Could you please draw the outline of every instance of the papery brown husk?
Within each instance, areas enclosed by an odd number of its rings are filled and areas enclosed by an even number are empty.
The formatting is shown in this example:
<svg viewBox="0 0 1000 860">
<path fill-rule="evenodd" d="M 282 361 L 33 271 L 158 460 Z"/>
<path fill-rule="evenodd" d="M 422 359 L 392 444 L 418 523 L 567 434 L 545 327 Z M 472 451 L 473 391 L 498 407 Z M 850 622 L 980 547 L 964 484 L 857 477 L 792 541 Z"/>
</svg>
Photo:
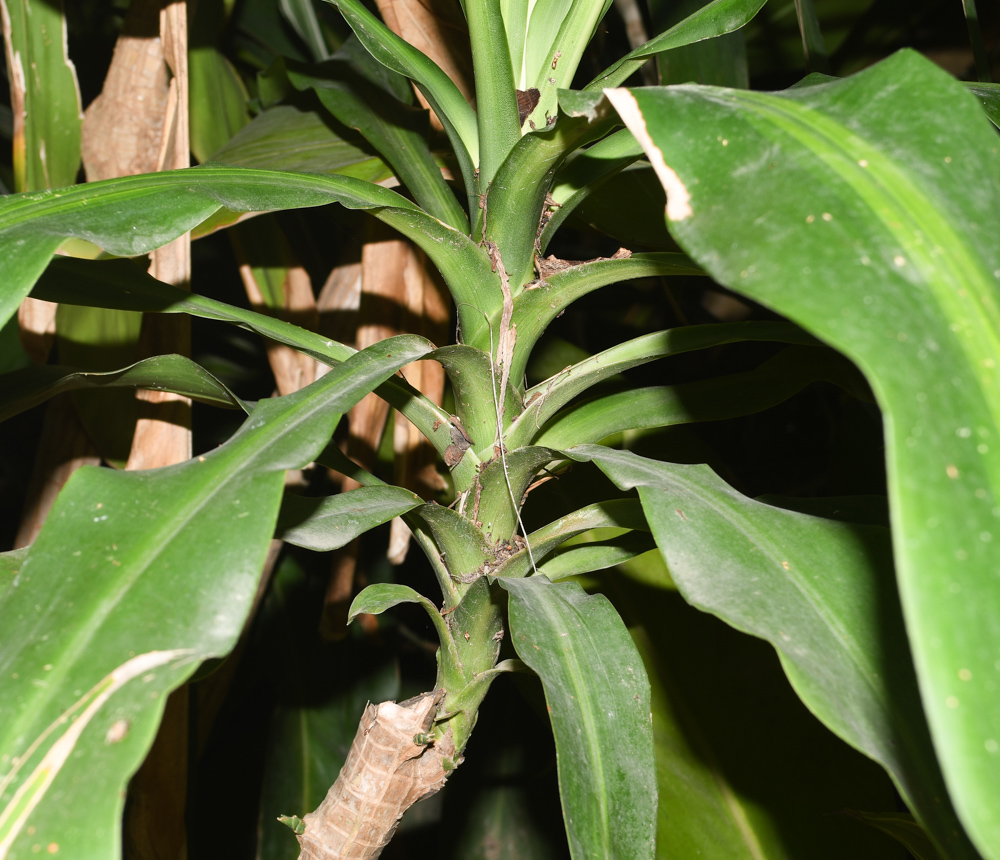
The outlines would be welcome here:
<svg viewBox="0 0 1000 860">
<path fill-rule="evenodd" d="M 416 802 L 435 793 L 443 787 L 452 769 L 459 763 L 449 734 L 442 740 L 426 745 L 414 743 L 414 737 L 429 733 L 444 692 L 434 691 L 400 703 L 388 702 L 367 706 L 347 758 L 338 778 L 319 807 L 303 819 L 306 831 L 298 836 L 301 850 L 299 860 L 370 860 L 378 857 L 393 835 L 403 814 Z M 447 760 L 450 767 L 446 771 L 442 763 Z"/>
</svg>

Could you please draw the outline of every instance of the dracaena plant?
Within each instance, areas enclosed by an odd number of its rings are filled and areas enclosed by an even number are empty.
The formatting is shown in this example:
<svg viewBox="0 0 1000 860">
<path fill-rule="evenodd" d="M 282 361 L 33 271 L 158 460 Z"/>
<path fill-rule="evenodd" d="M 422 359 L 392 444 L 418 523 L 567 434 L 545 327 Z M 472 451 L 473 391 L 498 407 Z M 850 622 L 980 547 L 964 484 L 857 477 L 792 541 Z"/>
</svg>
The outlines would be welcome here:
<svg viewBox="0 0 1000 860">
<path fill-rule="evenodd" d="M 202 167 L 15 195 L 0 201 L 0 312 L 11 321 L 26 294 L 67 305 L 195 316 L 248 329 L 330 365 L 330 372 L 296 393 L 248 404 L 191 359 L 165 354 L 110 372 L 50 365 L 18 368 L 6 376 L 1 408 L 7 417 L 73 388 L 162 388 L 249 414 L 225 444 L 182 464 L 145 473 L 83 468 L 66 484 L 35 543 L 3 557 L 0 599 L 0 859 L 48 848 L 78 857 L 112 856 L 126 782 L 149 748 L 167 695 L 209 659 L 230 653 L 250 612 L 271 537 L 319 552 L 335 549 L 394 517 L 403 517 L 432 569 L 438 590 L 424 594 L 401 581 L 368 585 L 353 599 L 350 618 L 411 602 L 425 609 L 438 639 L 434 687 L 412 700 L 364 707 L 343 771 L 318 809 L 284 809 L 305 858 L 378 856 L 408 806 L 442 787 L 460 763 L 493 680 L 511 670 L 540 678 L 555 741 L 567 841 L 572 857 L 792 856 L 718 787 L 726 780 L 686 752 L 662 681 L 649 637 L 631 636 L 615 603 L 582 587 L 579 577 L 657 548 L 666 564 L 653 583 L 775 647 L 795 693 L 831 731 L 885 769 L 914 819 L 891 809 L 871 809 L 868 819 L 923 856 L 1000 857 L 999 584 L 996 559 L 998 295 L 997 213 L 1000 209 L 995 133 L 967 88 L 906 51 L 846 80 L 815 78 L 776 94 L 694 85 L 625 89 L 620 86 L 651 57 L 742 28 L 763 3 L 715 0 L 580 85 L 579 64 L 610 2 L 464 2 L 475 84 L 474 108 L 444 71 L 356 0 L 331 0 L 354 33 L 327 64 L 281 63 L 267 73 L 278 93 L 312 92 L 341 126 L 358 129 L 375 152 L 327 174 L 247 167 L 255 124 Z M 192 229 L 208 232 L 249 213 L 328 205 L 366 211 L 415 243 L 437 269 L 453 300 L 459 338 L 450 346 L 403 334 L 359 351 L 306 329 L 155 281 L 127 260 L 52 259 L 67 238 L 86 239 L 110 257 L 141 256 Z M 747 499 L 704 465 L 682 465 L 601 443 L 626 432 L 748 414 L 779 403 L 813 380 L 829 379 L 860 399 L 872 396 L 856 370 L 863 372 L 885 417 L 891 523 L 844 502 Z M 670 328 L 621 342 L 527 387 L 526 369 L 548 326 L 577 299 L 631 279 L 705 274 L 789 319 Z M 602 186 L 641 162 L 666 190 L 666 219 L 681 249 L 569 261 L 547 253 L 555 235 Z M 444 505 L 383 482 L 330 441 L 343 414 L 373 390 L 413 423 L 435 448 L 452 487 Z M 758 370 L 684 385 L 601 388 L 623 372 L 669 356 L 746 340 L 786 345 Z M 568 466 L 603 472 L 620 494 L 596 493 L 551 522 L 531 506 L 531 487 Z M 284 493 L 284 474 L 314 461 L 344 474 L 362 488 L 319 500 Z M 421 396 L 397 371 L 428 358 L 445 367 L 455 402 L 448 410 Z M 412 84 L 440 120 L 449 149 L 443 155 L 414 124 Z"/>
</svg>

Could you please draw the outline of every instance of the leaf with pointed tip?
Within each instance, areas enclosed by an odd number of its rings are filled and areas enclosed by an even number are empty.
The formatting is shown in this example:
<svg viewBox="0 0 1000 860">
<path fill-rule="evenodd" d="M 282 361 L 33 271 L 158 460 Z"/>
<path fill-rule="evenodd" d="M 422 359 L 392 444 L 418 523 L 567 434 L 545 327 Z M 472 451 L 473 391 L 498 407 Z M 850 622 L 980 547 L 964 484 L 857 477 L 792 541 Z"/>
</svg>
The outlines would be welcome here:
<svg viewBox="0 0 1000 860">
<path fill-rule="evenodd" d="M 76 471 L 57 499 L 42 530 L 0 601 L 5 635 L 0 646 L 0 759 L 19 762 L 0 782 L 0 845 L 8 837 L 18 857 L 36 843 L 69 846 L 80 856 L 112 856 L 118 844 L 125 785 L 151 744 L 167 693 L 188 678 L 203 659 L 226 655 L 236 642 L 252 604 L 278 512 L 286 469 L 303 467 L 326 445 L 342 414 L 380 382 L 432 348 L 421 337 L 405 336 L 385 340 L 355 355 L 306 388 L 286 397 L 261 401 L 238 432 L 221 447 L 186 463 L 146 472 L 87 468 Z M 155 661 L 133 678 L 138 653 Z M 58 774 L 49 765 L 55 755 L 60 758 Z"/>
<path fill-rule="evenodd" d="M 623 371 L 664 357 L 741 341 L 775 341 L 808 345 L 816 344 L 814 339 L 797 326 L 782 322 L 742 322 L 683 327 L 654 333 L 626 341 L 576 364 L 525 392 L 525 408 L 504 436 L 510 447 L 519 447 L 530 442 L 534 434 L 568 402 L 597 383 Z"/>
<path fill-rule="evenodd" d="M 599 441 L 624 430 L 669 426 L 687 423 L 717 420 L 755 413 L 783 402 L 807 385 L 821 380 L 830 381 L 861 397 L 865 396 L 866 388 L 856 369 L 834 351 L 819 347 L 789 347 L 753 371 L 691 383 L 629 390 L 597 397 L 569 407 L 550 421 L 535 438 L 534 443 L 554 448 Z"/>
<path fill-rule="evenodd" d="M 394 191 L 344 176 L 306 174 L 210 165 L 195 168 L 126 177 L 48 191 L 10 196 L 0 199 L 0 239 L 6 250 L 0 258 L 0 278 L 6 286 L 0 301 L 0 323 L 7 321 L 65 237 L 83 238 L 118 256 L 135 256 L 160 247 L 203 221 L 221 208 L 246 212 L 308 207 L 337 202 L 348 208 L 367 210 L 414 241 L 434 262 L 458 299 L 475 299 L 481 285 L 496 282 L 487 253 L 466 236 L 430 216 Z"/>
<path fill-rule="evenodd" d="M 669 29 L 634 50 L 605 70 L 586 86 L 585 90 L 592 91 L 620 85 L 650 58 L 666 51 L 732 32 L 744 26 L 760 11 L 766 0 L 714 0 Z"/>
<path fill-rule="evenodd" d="M 451 142 L 463 173 L 467 193 L 472 200 L 477 186 L 474 175 L 480 159 L 476 113 L 464 98 L 458 88 L 443 70 L 427 56 L 395 34 L 371 13 L 357 0 L 325 0 L 340 10 L 360 41 L 373 57 L 388 68 L 413 80 L 443 124 Z"/>
<path fill-rule="evenodd" d="M 850 357 L 868 377 L 885 417 L 887 462 L 898 580 L 910 641 L 937 754 L 962 821 L 983 853 L 1000 858 L 1000 743 L 995 715 L 1000 711 L 1000 684 L 994 683 L 1000 638 L 993 607 L 1000 604 L 1000 578 L 995 576 L 1000 464 L 996 449 L 1000 433 L 1000 247 L 990 238 L 1000 230 L 1000 185 L 995 130 L 968 89 L 913 51 L 903 51 L 849 78 L 772 94 L 687 86 L 610 93 L 628 125 L 660 168 L 672 234 L 719 282 L 787 316 Z"/>
<path fill-rule="evenodd" d="M 179 393 L 199 401 L 227 408 L 242 408 L 249 411 L 245 404 L 222 383 L 198 364 L 185 357 L 177 355 L 162 355 L 146 359 L 120 370 L 104 372 L 90 372 L 53 365 L 29 367 L 4 376 L 4 400 L 0 404 L 0 420 L 5 420 L 62 392 L 85 389 L 132 388 Z"/>
<path fill-rule="evenodd" d="M 363 487 L 329 497 L 315 498 L 286 493 L 279 513 L 277 537 L 288 543 L 317 551 L 328 551 L 342 547 L 365 532 L 423 504 L 422 500 L 412 492 L 396 486 Z"/>
<path fill-rule="evenodd" d="M 675 584 L 690 604 L 716 615 L 734 627 L 769 641 L 777 650 L 790 682 L 810 709 L 842 739 L 884 765 L 910 807 L 952 858 L 976 858 L 950 805 L 924 717 L 892 575 L 892 554 L 887 528 L 832 521 L 773 507 L 741 496 L 706 467 L 669 464 L 598 446 L 582 446 L 564 452 L 575 459 L 591 460 L 622 489 L 637 487 L 645 513 Z"/>
</svg>

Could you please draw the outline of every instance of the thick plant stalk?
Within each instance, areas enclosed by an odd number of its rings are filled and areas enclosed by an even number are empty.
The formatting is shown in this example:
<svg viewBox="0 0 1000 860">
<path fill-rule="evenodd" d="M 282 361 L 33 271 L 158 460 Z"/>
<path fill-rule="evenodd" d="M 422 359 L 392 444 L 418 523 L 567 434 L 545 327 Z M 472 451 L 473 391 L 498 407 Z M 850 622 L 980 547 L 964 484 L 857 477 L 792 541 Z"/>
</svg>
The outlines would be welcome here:
<svg viewBox="0 0 1000 860">
<path fill-rule="evenodd" d="M 370 860 L 378 857 L 391 838 L 402 816 L 411 805 L 441 789 L 457 761 L 449 733 L 443 741 L 425 745 L 415 743 L 415 738 L 429 733 L 445 691 L 439 690 L 399 703 L 388 702 L 367 706 L 347 758 L 338 778 L 319 807 L 303 818 L 304 832 L 298 836 L 301 850 L 299 860 Z M 447 771 L 443 765 L 446 760 L 451 767 Z"/>
</svg>

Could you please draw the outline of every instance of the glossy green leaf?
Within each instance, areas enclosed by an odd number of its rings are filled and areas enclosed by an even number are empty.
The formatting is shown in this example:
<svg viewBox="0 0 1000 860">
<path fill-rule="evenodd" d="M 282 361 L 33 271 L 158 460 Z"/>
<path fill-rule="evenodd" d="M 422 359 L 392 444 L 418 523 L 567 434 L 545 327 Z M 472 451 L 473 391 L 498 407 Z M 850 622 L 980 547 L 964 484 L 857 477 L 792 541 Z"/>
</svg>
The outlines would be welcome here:
<svg viewBox="0 0 1000 860">
<path fill-rule="evenodd" d="M 214 162 L 246 167 L 296 171 L 306 173 L 336 173 L 375 183 L 381 183 L 392 177 L 392 171 L 357 133 L 337 126 L 317 113 L 289 105 L 277 105 L 262 112 L 212 156 Z"/>
<path fill-rule="evenodd" d="M 188 51 L 190 143 L 192 153 L 199 162 L 206 162 L 250 122 L 247 104 L 249 97 L 243 82 L 227 58 L 216 47 L 209 45 L 195 45 Z"/>
<path fill-rule="evenodd" d="M 974 94 L 979 101 L 986 115 L 994 125 L 1000 128 L 1000 84 L 988 83 L 977 83 L 966 83 L 966 87 Z"/>
<path fill-rule="evenodd" d="M 853 366 L 831 350 L 814 347 L 789 347 L 752 371 L 709 379 L 705 381 L 627 390 L 597 397 L 569 407 L 550 421 L 535 438 L 534 443 L 554 448 L 599 441 L 622 431 L 724 419 L 757 413 L 787 400 L 807 385 L 823 380 L 835 383 L 858 396 L 866 395 L 865 384 Z"/>
<path fill-rule="evenodd" d="M 649 531 L 641 507 L 636 499 L 614 499 L 592 504 L 557 519 L 528 535 L 527 542 L 533 550 L 530 557 L 525 548 L 515 553 L 498 568 L 497 574 L 504 577 L 522 577 L 533 573 L 531 562 L 533 557 L 536 564 L 540 564 L 566 541 L 593 529 L 608 528 Z"/>
<path fill-rule="evenodd" d="M 321 25 L 311 0 L 278 0 L 279 7 L 284 18 L 292 27 L 301 40 L 306 44 L 314 60 L 324 60 L 329 56 L 329 52 Z"/>
<path fill-rule="evenodd" d="M 628 532 L 620 536 L 604 541 L 577 544 L 557 550 L 549 559 L 539 566 L 539 572 L 552 580 L 556 580 L 589 572 L 604 570 L 626 562 L 655 548 L 655 543 L 650 535 L 642 532 Z"/>
<path fill-rule="evenodd" d="M 421 499 L 410 491 L 394 486 L 364 487 L 329 497 L 313 498 L 289 494 L 285 495 L 278 518 L 278 537 L 288 543 L 318 551 L 327 551 L 340 548 L 370 529 L 406 512 L 423 503 Z"/>
<path fill-rule="evenodd" d="M 647 254 L 633 254 L 627 257 L 578 262 L 567 260 L 568 268 L 560 268 L 517 296 L 514 305 L 513 322 L 517 325 L 518 345 L 511 367 L 511 379 L 519 379 L 523 377 L 531 350 L 551 322 L 573 301 L 595 290 L 621 281 L 645 277 L 680 275 L 698 275 L 704 273 L 684 255 L 676 253 L 651 253 Z"/>
<path fill-rule="evenodd" d="M 230 167 L 206 166 L 191 169 L 127 177 L 51 191 L 12 196 L 0 200 L 0 240 L 8 250 L 0 259 L 0 275 L 7 287 L 0 302 L 0 321 L 10 317 L 63 239 L 72 236 L 89 240 L 110 253 L 122 256 L 138 255 L 163 245 L 223 208 L 235 211 L 259 211 L 314 206 L 337 202 L 349 208 L 368 210 L 415 242 L 437 266 L 458 300 L 475 302 L 481 285 L 497 282 L 486 253 L 468 237 L 423 212 L 404 197 L 388 189 L 343 176 L 326 176 Z"/>
<path fill-rule="evenodd" d="M 572 856 L 577 860 L 596 857 L 635 860 L 653 857 L 657 794 L 650 711 L 650 689 L 642 661 L 618 613 L 604 595 L 588 596 L 577 583 L 555 583 L 538 576 L 524 579 L 501 578 L 497 580 L 509 594 L 510 637 L 520 657 L 542 680 L 556 741 L 561 800 Z"/>
<path fill-rule="evenodd" d="M 642 625 L 632 630 L 651 681 L 653 726 L 660 797 L 657 833 L 658 858 L 703 858 L 707 860 L 845 860 L 903 860 L 905 852 L 882 835 L 862 827 L 837 811 L 855 804 L 890 810 L 899 801 L 883 769 L 827 731 L 794 696 L 770 648 L 687 606 L 678 594 L 633 586 L 611 573 L 604 578 L 609 590 L 628 609 L 630 620 Z"/>
<path fill-rule="evenodd" d="M 644 511 L 674 581 L 688 603 L 717 615 L 736 628 L 768 640 L 777 650 L 790 681 L 807 706 L 844 740 L 884 766 L 911 807 L 951 857 L 975 858 L 950 805 L 925 722 L 892 575 L 892 557 L 888 529 L 827 520 L 766 505 L 740 495 L 705 466 L 672 465 L 597 446 L 582 446 L 566 453 L 595 463 L 622 489 L 638 488 Z"/>
<path fill-rule="evenodd" d="M 184 395 L 203 402 L 227 408 L 246 408 L 242 401 L 231 392 L 226 386 L 196 363 L 180 355 L 164 355 L 152 357 L 116 371 L 92 372 L 54 365 L 32 366 L 2 377 L 4 384 L 4 398 L 0 405 L 0 420 L 5 420 L 62 392 L 75 390 L 120 388 L 168 391 Z"/>
<path fill-rule="evenodd" d="M 63 3 L 49 0 L 1 0 L 8 79 L 12 88 L 23 90 L 23 108 L 14 118 L 13 153 L 15 190 L 22 191 L 57 187 L 75 183 L 80 165 L 82 111 L 75 69 L 69 58 Z"/>
<path fill-rule="evenodd" d="M 10 847 L 9 859 L 31 856 L 33 844 L 68 846 L 79 856 L 110 856 L 118 844 L 124 787 L 150 745 L 167 693 L 189 676 L 206 657 L 225 655 L 234 645 L 250 609 L 273 530 L 287 468 L 303 467 L 325 446 L 342 413 L 400 367 L 428 353 L 428 342 L 406 335 L 384 341 L 360 353 L 296 394 L 261 402 L 230 441 L 193 461 L 145 473 L 86 468 L 77 471 L 63 490 L 0 606 L 6 634 L 0 644 L 0 757 L 8 764 L 0 788 L 0 847 Z"/>
<path fill-rule="evenodd" d="M 740 29 L 711 38 L 679 46 L 655 57 L 661 83 L 665 85 L 691 82 L 745 88 L 749 87 L 749 74 L 745 30 Z M 712 0 L 681 0 L 678 4 L 667 0 L 649 0 L 650 16 L 653 31 L 659 34 L 667 31 L 706 6 Z M 785 14 L 791 14 L 786 6 Z"/>
<path fill-rule="evenodd" d="M 429 615 L 433 615 L 437 610 L 429 600 L 409 586 L 393 583 L 377 583 L 366 587 L 353 599 L 348 615 L 348 624 L 361 613 L 377 615 L 394 606 L 404 603 L 413 603 L 421 605 L 426 609 Z"/>
<path fill-rule="evenodd" d="M 472 199 L 476 186 L 474 172 L 480 160 L 476 113 L 466 101 L 455 84 L 432 60 L 391 31 L 357 0 L 325 0 L 340 10 L 360 41 L 375 59 L 390 69 L 413 80 L 445 127 L 462 170 L 467 192 Z"/>
<path fill-rule="evenodd" d="M 525 392 L 525 408 L 505 436 L 512 448 L 527 444 L 543 425 L 565 405 L 581 393 L 600 382 L 626 370 L 664 357 L 741 341 L 775 341 L 812 345 L 816 341 L 796 326 L 780 322 L 742 322 L 684 327 L 650 334 L 624 342 L 573 365 Z"/>
<path fill-rule="evenodd" d="M 402 584 L 392 583 L 376 583 L 366 587 L 355 597 L 349 609 L 347 623 L 350 624 L 360 613 L 379 614 L 394 606 L 404 603 L 418 604 L 425 610 L 437 633 L 441 647 L 438 653 L 438 658 L 441 675 L 438 680 L 439 684 L 450 691 L 465 687 L 455 641 L 447 622 L 431 601 L 410 587 Z"/>
<path fill-rule="evenodd" d="M 77 304 L 154 313 L 187 313 L 193 316 L 236 324 L 277 342 L 288 345 L 326 364 L 335 364 L 355 354 L 354 349 L 274 317 L 230 305 L 157 281 L 132 263 L 124 260 L 93 261 L 59 258 L 52 262 L 31 292 L 34 297 L 63 304 Z M 402 379 L 393 377 L 379 387 L 379 393 L 422 431 L 442 455 L 452 443 L 451 417 L 448 412 L 417 392 Z M 457 483 L 471 481 L 478 462 L 472 452 L 466 452 L 466 456 L 452 473 Z"/>
<path fill-rule="evenodd" d="M 651 57 L 669 50 L 738 30 L 751 20 L 764 5 L 765 0 L 715 0 L 667 30 L 631 52 L 604 71 L 585 87 L 590 91 L 619 85 Z"/>
<path fill-rule="evenodd" d="M 315 68 L 288 64 L 288 80 L 299 90 L 313 89 L 323 105 L 338 122 L 361 133 L 391 167 L 400 181 L 412 194 L 416 202 L 427 212 L 462 232 L 469 233 L 468 218 L 454 194 L 445 182 L 430 150 L 428 141 L 429 127 L 427 112 L 400 101 L 390 92 L 378 85 L 378 76 L 387 71 L 362 46 L 357 39 L 350 39 L 329 62 Z"/>
<path fill-rule="evenodd" d="M 898 582 L 925 709 L 951 794 L 966 827 L 985 856 L 1000 857 L 1000 743 L 995 716 L 1000 710 L 997 656 L 1000 638 L 992 608 L 1000 602 L 994 541 L 1000 493 L 1000 386 L 996 385 L 1000 350 L 1000 249 L 993 240 L 1000 204 L 996 133 L 967 89 L 916 54 L 905 51 L 851 78 L 774 95 L 683 87 L 614 96 L 618 108 L 659 169 L 668 194 L 668 215 L 675 238 L 720 282 L 788 316 L 852 358 L 868 377 L 884 414 Z"/>
</svg>

